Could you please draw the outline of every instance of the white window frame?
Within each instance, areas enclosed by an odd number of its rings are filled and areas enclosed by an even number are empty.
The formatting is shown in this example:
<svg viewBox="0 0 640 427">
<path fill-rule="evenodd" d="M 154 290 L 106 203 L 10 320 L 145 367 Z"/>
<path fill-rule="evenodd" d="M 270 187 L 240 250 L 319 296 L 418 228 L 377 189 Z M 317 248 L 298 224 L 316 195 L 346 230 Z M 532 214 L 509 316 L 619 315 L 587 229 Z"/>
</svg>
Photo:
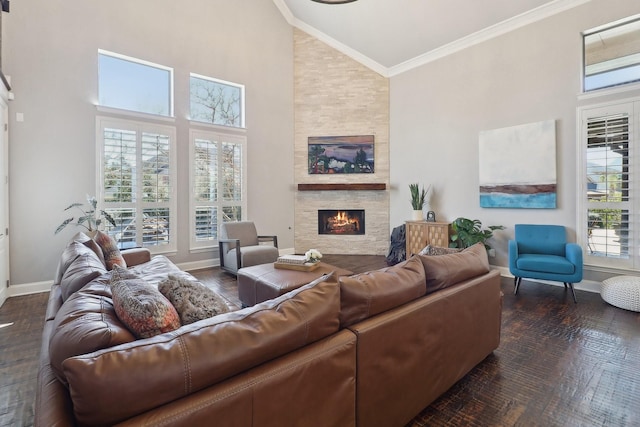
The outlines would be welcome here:
<svg viewBox="0 0 640 427">
<path fill-rule="evenodd" d="M 190 236 L 190 251 L 193 252 L 203 251 L 218 247 L 218 240 L 204 240 L 198 241 L 196 238 L 196 205 L 200 206 L 204 205 L 218 208 L 217 212 L 218 234 L 219 232 L 219 227 L 222 222 L 222 208 L 226 206 L 235 206 L 240 205 L 242 213 L 242 220 L 246 220 L 247 210 L 247 140 L 245 132 L 234 131 L 236 132 L 226 131 L 215 126 L 208 126 L 207 129 L 190 129 L 189 138 L 190 192 L 189 196 Z M 241 201 L 224 201 L 219 198 L 215 201 L 203 202 L 196 201 L 195 194 L 195 142 L 200 139 L 240 144 L 242 148 L 241 173 Z M 221 164 L 222 160 L 221 155 L 218 159 L 218 183 L 222 182 L 220 175 L 222 172 Z"/>
<path fill-rule="evenodd" d="M 173 118 L 174 116 L 174 69 L 163 65 L 113 52 L 102 49 L 98 49 L 98 61 L 101 54 L 102 55 L 114 58 L 148 67 L 166 71 L 169 73 L 169 87 L 167 88 L 169 97 L 168 114 L 155 114 L 143 111 L 123 109 L 106 105 L 100 105 L 100 93 L 98 93 L 98 97 L 97 106 L 101 109 L 108 111 L 112 110 L 118 112 L 123 112 L 127 114 L 130 114 L 154 117 Z M 98 75 L 98 92 L 100 88 L 100 78 Z"/>
<path fill-rule="evenodd" d="M 219 126 L 224 128 L 243 129 L 245 128 L 245 86 L 241 84 L 214 78 L 194 73 L 190 73 L 189 80 L 189 105 L 191 105 L 191 78 L 194 78 L 211 82 L 221 85 L 237 88 L 240 92 L 240 107 L 239 111 L 240 117 L 240 122 L 238 126 L 230 126 L 212 123 L 192 118 L 191 107 L 190 110 L 190 121 L 200 124 L 206 124 L 215 126 Z"/>
<path fill-rule="evenodd" d="M 579 107 L 577 111 L 577 179 L 577 218 L 576 223 L 577 241 L 583 248 L 585 265 L 602 269 L 604 271 L 640 271 L 640 152 L 640 97 Z M 629 113 L 629 201 L 606 203 L 595 205 L 587 201 L 587 119 L 594 118 L 613 116 L 622 113 Z M 590 254 L 588 231 L 588 210 L 590 208 L 623 208 L 629 210 L 629 235 L 631 243 L 629 247 L 629 259 L 603 256 L 595 256 Z"/>
<path fill-rule="evenodd" d="M 136 230 L 142 230 L 142 211 L 147 208 L 162 207 L 169 207 L 169 243 L 160 245 L 143 245 L 141 234 L 137 236 L 137 245 L 146 247 L 154 254 L 174 254 L 177 250 L 177 193 L 176 128 L 172 126 L 161 125 L 153 123 L 108 117 L 96 116 L 96 161 L 97 179 L 96 186 L 99 209 L 120 208 L 135 208 L 137 221 Z M 120 129 L 137 132 L 139 142 L 139 137 L 143 132 L 158 133 L 168 136 L 170 140 L 169 145 L 169 160 L 170 198 L 169 202 L 159 203 L 142 202 L 142 186 L 138 184 L 138 193 L 137 202 L 116 203 L 105 203 L 104 198 L 104 170 L 103 166 L 104 128 Z M 138 182 L 142 182 L 142 168 L 137 168 Z M 137 145 L 137 157 L 141 157 L 141 146 Z"/>
<path fill-rule="evenodd" d="M 632 16 L 594 28 L 587 30 L 582 33 L 582 46 L 583 50 L 582 55 L 581 79 L 582 93 L 586 95 L 594 93 L 597 94 L 615 93 L 621 90 L 628 90 L 640 87 L 640 83 L 635 80 L 616 83 L 609 85 L 600 86 L 588 89 L 586 88 L 587 70 L 590 67 L 596 69 L 600 68 L 604 71 L 611 72 L 615 70 L 608 70 L 606 63 L 596 64 L 588 66 L 586 63 L 587 57 L 586 38 L 610 30 L 614 31 L 618 28 L 623 27 L 626 25 L 640 22 L 640 14 Z M 606 62 L 612 66 L 616 66 L 624 68 L 624 66 L 638 66 L 638 58 L 639 54 L 628 56 L 620 56 Z"/>
</svg>

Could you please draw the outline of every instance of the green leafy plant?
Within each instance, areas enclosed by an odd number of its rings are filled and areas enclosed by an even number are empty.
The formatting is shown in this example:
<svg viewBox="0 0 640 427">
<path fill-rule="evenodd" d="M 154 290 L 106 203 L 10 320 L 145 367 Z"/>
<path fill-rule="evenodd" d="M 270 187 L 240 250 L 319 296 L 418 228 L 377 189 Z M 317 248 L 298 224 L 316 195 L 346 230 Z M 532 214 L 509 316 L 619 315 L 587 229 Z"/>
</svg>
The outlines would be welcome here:
<svg viewBox="0 0 640 427">
<path fill-rule="evenodd" d="M 467 248 L 479 242 L 483 244 L 488 251 L 492 248 L 485 242 L 492 237 L 495 230 L 501 230 L 505 228 L 504 226 L 489 226 L 483 230 L 481 221 L 476 219 L 472 220 L 460 217 L 453 221 L 452 226 L 453 232 L 449 246 L 453 248 Z"/>
<path fill-rule="evenodd" d="M 409 184 L 411 196 L 411 204 L 414 210 L 421 210 L 426 202 L 426 197 L 430 190 L 430 186 L 425 190 L 423 185 L 421 191 L 418 183 Z"/>
<path fill-rule="evenodd" d="M 76 218 L 72 217 L 65 219 L 57 228 L 54 234 L 58 233 L 75 220 L 76 220 L 75 225 L 83 227 L 89 232 L 96 230 L 102 222 L 102 217 L 115 227 L 116 224 L 112 216 L 103 210 L 97 210 L 97 199 L 93 196 L 87 196 L 87 203 L 90 207 L 88 209 L 84 207 L 82 203 L 74 203 L 63 210 L 67 211 L 75 208 L 81 212 L 81 215 Z"/>
</svg>

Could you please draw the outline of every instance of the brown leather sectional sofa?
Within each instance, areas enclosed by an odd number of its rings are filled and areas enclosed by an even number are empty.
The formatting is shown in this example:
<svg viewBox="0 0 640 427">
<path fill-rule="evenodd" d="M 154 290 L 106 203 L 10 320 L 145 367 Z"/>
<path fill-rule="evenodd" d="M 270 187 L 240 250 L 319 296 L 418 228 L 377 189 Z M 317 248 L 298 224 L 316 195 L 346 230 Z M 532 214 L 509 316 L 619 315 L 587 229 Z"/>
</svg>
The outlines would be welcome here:
<svg viewBox="0 0 640 427">
<path fill-rule="evenodd" d="M 417 255 L 397 266 L 334 280 L 327 276 L 275 299 L 250 307 L 202 320 L 150 338 L 136 340 L 119 321 L 113 309 L 108 281 L 110 273 L 77 244 L 72 251 L 67 247 L 49 299 L 40 360 L 35 419 L 35 426 L 112 425 L 194 426 L 201 425 L 250 426 L 403 426 L 499 346 L 502 297 L 498 272 L 490 271 L 483 246 L 455 254 L 429 257 Z M 186 275 L 163 256 L 149 257 L 145 250 L 123 253 L 130 269 L 154 285 L 169 273 Z"/>
</svg>

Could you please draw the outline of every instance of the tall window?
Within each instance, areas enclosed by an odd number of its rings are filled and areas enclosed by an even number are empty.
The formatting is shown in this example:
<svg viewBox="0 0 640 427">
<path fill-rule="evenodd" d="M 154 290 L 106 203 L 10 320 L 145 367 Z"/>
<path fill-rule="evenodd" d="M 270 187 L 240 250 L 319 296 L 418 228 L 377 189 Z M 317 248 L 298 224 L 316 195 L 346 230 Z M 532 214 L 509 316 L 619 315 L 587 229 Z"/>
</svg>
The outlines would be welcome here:
<svg viewBox="0 0 640 427">
<path fill-rule="evenodd" d="M 98 77 L 99 104 L 102 106 L 150 114 L 173 117 L 173 72 L 171 68 L 134 58 L 102 50 L 99 50 L 98 55 L 99 68 Z"/>
<path fill-rule="evenodd" d="M 191 120 L 210 124 L 240 128 L 244 127 L 244 86 L 237 84 L 194 74 L 190 75 L 190 102 Z"/>
<path fill-rule="evenodd" d="M 121 248 L 141 246 L 149 247 L 155 252 L 175 251 L 176 247 L 175 219 L 175 128 L 139 122 L 111 119 L 99 117 L 97 120 L 99 164 L 99 199 L 101 208 L 106 210 L 116 221 L 115 227 L 108 224 L 107 233 L 114 237 Z"/>
<path fill-rule="evenodd" d="M 192 130 L 190 134 L 191 186 L 192 190 L 191 199 L 191 248 L 213 247 L 217 244 L 219 224 L 223 222 L 241 220 L 246 207 L 245 188 L 245 153 L 246 137 L 238 135 L 230 135 L 223 133 Z"/>
<path fill-rule="evenodd" d="M 640 135 L 637 130 L 640 113 L 640 99 L 629 102 L 581 109 L 581 160 L 584 180 L 581 193 L 579 219 L 580 228 L 578 240 L 582 242 L 585 249 L 585 260 L 586 264 L 629 269 L 640 269 L 640 255 L 636 248 L 639 242 L 640 219 L 638 215 L 640 204 L 640 178 L 638 174 L 640 157 Z"/>
</svg>

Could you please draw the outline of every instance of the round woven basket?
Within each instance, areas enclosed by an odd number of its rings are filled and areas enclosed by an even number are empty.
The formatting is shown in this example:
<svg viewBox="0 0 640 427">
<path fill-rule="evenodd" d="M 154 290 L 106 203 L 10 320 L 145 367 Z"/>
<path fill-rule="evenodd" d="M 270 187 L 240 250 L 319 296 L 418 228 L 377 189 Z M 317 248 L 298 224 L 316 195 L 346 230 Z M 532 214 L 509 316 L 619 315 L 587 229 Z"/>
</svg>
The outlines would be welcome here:
<svg viewBox="0 0 640 427">
<path fill-rule="evenodd" d="M 601 285 L 601 297 L 608 303 L 614 306 L 628 310 L 640 312 L 640 277 L 630 276 L 616 276 L 603 281 Z"/>
</svg>

